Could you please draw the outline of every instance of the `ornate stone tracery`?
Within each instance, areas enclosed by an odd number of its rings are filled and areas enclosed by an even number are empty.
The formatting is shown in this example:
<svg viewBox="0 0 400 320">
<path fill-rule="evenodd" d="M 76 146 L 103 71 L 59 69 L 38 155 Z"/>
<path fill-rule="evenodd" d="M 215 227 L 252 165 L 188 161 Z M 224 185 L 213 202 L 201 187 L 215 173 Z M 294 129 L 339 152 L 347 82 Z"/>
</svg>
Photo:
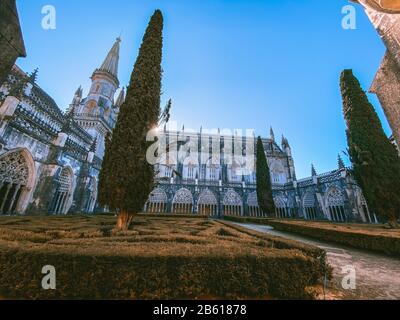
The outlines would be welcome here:
<svg viewBox="0 0 400 320">
<path fill-rule="evenodd" d="M 242 200 L 238 193 L 236 193 L 233 189 L 229 189 L 225 195 L 223 202 L 224 205 L 229 206 L 241 206 L 243 205 Z"/>
<path fill-rule="evenodd" d="M 208 188 L 201 193 L 199 197 L 198 204 L 207 205 L 217 205 L 218 203 L 218 202 L 213 192 L 211 192 Z"/>
<path fill-rule="evenodd" d="M 148 202 L 151 203 L 166 203 L 167 201 L 167 196 L 165 192 L 160 188 L 156 188 L 155 190 L 151 192 Z"/>
<path fill-rule="evenodd" d="M 21 185 L 23 186 L 27 185 L 29 176 L 29 169 L 25 158 L 22 152 L 13 152 L 15 153 L 10 153 L 4 157 L 0 159 L 0 182 L 4 182 Z"/>
<path fill-rule="evenodd" d="M 314 208 L 316 206 L 315 195 L 312 193 L 311 192 L 307 192 L 304 197 L 303 200 L 303 206 L 306 208 Z"/>
<path fill-rule="evenodd" d="M 327 197 L 327 205 L 330 206 L 344 206 L 344 198 L 342 193 L 339 189 L 335 188 L 333 188 L 328 192 Z"/>
<path fill-rule="evenodd" d="M 22 200 L 26 200 L 30 193 L 29 191 L 31 187 L 31 177 L 34 173 L 34 169 L 31 170 L 30 163 L 27 158 L 27 156 L 23 150 L 16 150 L 0 157 L 0 214 L 12 214 L 21 209 L 20 207 Z"/>
<path fill-rule="evenodd" d="M 347 220 L 347 218 L 344 205 L 345 205 L 343 193 L 337 188 L 333 186 L 328 192 L 326 196 L 326 204 L 329 210 L 331 220 L 336 221 L 343 222 Z"/>
<path fill-rule="evenodd" d="M 61 171 L 56 179 L 56 191 L 50 212 L 56 214 L 65 214 L 67 211 L 67 207 L 68 201 L 71 195 L 73 179 L 73 175 L 72 170 L 68 167 L 64 167 Z"/>
<path fill-rule="evenodd" d="M 191 193 L 188 189 L 184 188 L 181 188 L 176 194 L 173 200 L 173 203 L 178 204 L 193 204 L 193 197 Z"/>
<path fill-rule="evenodd" d="M 247 202 L 248 206 L 253 207 L 257 207 L 259 206 L 258 201 L 257 192 L 251 192 L 253 193 L 249 194 Z"/>
<path fill-rule="evenodd" d="M 279 196 L 279 197 L 274 198 L 275 206 L 278 208 L 286 208 L 286 204 L 284 199 L 283 198 Z"/>
</svg>

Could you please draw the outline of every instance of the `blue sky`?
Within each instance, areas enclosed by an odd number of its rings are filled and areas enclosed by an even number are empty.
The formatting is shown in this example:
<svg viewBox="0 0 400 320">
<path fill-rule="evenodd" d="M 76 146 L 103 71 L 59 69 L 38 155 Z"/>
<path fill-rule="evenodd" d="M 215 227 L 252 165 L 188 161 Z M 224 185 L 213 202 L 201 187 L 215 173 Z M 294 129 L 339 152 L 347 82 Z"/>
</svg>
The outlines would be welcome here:
<svg viewBox="0 0 400 320">
<path fill-rule="evenodd" d="M 163 102 L 172 97 L 173 102 L 172 119 L 188 128 L 199 129 L 201 125 L 205 128 L 255 129 L 257 134 L 267 136 L 272 125 L 278 138 L 283 133 L 291 142 L 298 178 L 309 176 L 312 162 L 319 173 L 335 169 L 337 165 L 337 154 L 346 149 L 345 126 L 343 119 L 339 82 L 340 72 L 346 68 L 352 68 L 365 89 L 369 87 L 386 49 L 361 8 L 357 5 L 357 30 L 344 30 L 341 25 L 343 6 L 348 4 L 347 0 L 165 0 L 17 0 L 28 57 L 17 62 L 27 73 L 39 66 L 38 84 L 49 93 L 64 111 L 80 84 L 86 93 L 90 85 L 90 76 L 101 64 L 117 36 L 122 35 L 119 77 L 122 85 L 127 85 L 148 20 L 156 7 L 164 13 Z M 41 28 L 42 7 L 46 5 L 54 5 L 57 13 L 57 30 L 45 30 Z M 390 132 L 377 99 L 372 94 L 370 98 L 382 119 L 386 132 Z"/>
</svg>

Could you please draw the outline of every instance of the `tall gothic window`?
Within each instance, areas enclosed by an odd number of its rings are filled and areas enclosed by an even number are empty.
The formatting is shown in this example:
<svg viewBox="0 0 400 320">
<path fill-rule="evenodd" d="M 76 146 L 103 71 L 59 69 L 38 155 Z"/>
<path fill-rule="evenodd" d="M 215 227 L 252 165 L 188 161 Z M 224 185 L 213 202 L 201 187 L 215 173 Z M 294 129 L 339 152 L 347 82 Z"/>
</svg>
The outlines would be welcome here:
<svg viewBox="0 0 400 320">
<path fill-rule="evenodd" d="M 329 192 L 327 196 L 327 205 L 329 209 L 331 220 L 338 222 L 343 222 L 347 221 L 344 204 L 344 198 L 342 193 L 339 189 L 335 188 L 334 188 L 329 191 Z"/>
<path fill-rule="evenodd" d="M 27 186 L 29 175 L 29 169 L 25 158 L 22 152 L 14 152 L 5 156 L 0 159 L 0 214 L 11 214 L 15 212 L 22 193 Z"/>
<path fill-rule="evenodd" d="M 288 209 L 287 211 L 286 201 L 281 197 L 277 197 L 274 199 L 276 210 L 276 217 L 279 218 L 288 218 L 289 216 Z"/>
<path fill-rule="evenodd" d="M 256 217 L 261 217 L 266 215 L 264 214 L 259 206 L 258 201 L 257 192 L 252 192 L 252 193 L 248 195 L 247 204 L 248 208 L 248 212 L 249 216 Z"/>
<path fill-rule="evenodd" d="M 182 188 L 175 194 L 172 205 L 172 209 L 173 213 L 176 213 L 191 214 L 193 210 L 193 203 L 194 203 L 192 194 L 188 189 Z"/>
<path fill-rule="evenodd" d="M 56 184 L 57 186 L 55 195 L 51 206 L 50 213 L 55 214 L 62 214 L 66 213 L 66 206 L 71 192 L 72 186 L 72 176 L 68 168 L 64 168 L 59 175 L 56 180 Z"/>
<path fill-rule="evenodd" d="M 303 201 L 304 213 L 306 219 L 309 220 L 317 220 L 318 218 L 318 213 L 315 196 L 314 193 L 310 192 L 307 192 L 307 193 L 304 197 Z"/>
<path fill-rule="evenodd" d="M 89 193 L 89 197 L 86 206 L 86 213 L 93 213 L 94 208 L 95 209 L 97 198 L 97 183 L 95 178 L 93 176 L 90 180 L 89 187 L 88 186 Z"/>
<path fill-rule="evenodd" d="M 223 207 L 224 215 L 228 215 L 241 216 L 243 215 L 243 203 L 242 199 L 239 194 L 232 189 L 229 189 L 225 195 L 223 201 Z"/>
<path fill-rule="evenodd" d="M 160 188 L 156 188 L 156 189 L 152 191 L 146 204 L 145 211 L 149 213 L 162 213 L 167 212 L 167 207 L 168 199 L 166 194 L 164 190 Z"/>
<path fill-rule="evenodd" d="M 213 216 L 219 215 L 218 214 L 218 202 L 216 197 L 213 192 L 207 189 L 200 194 L 198 202 L 198 213 L 202 215 Z"/>
</svg>

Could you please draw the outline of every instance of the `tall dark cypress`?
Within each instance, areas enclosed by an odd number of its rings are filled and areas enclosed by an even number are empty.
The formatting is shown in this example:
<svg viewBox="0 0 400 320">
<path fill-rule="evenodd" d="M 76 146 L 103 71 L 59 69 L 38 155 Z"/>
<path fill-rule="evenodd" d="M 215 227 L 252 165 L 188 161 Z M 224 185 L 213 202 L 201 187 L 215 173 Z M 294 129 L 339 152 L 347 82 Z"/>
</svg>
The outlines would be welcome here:
<svg viewBox="0 0 400 320">
<path fill-rule="evenodd" d="M 161 65 L 163 40 L 162 36 L 163 24 L 163 17 L 160 10 L 156 10 L 150 20 L 132 73 L 125 101 L 120 108 L 119 117 L 106 153 L 105 160 L 100 177 L 99 192 L 100 203 L 119 213 L 117 225 L 117 229 L 122 230 L 128 229 L 133 219 L 133 215 L 140 212 L 144 206 L 154 186 L 154 168 L 146 161 L 146 152 L 151 143 L 146 141 L 147 132 L 157 126 L 160 116 L 160 104 L 162 69 Z"/>
<path fill-rule="evenodd" d="M 257 194 L 259 206 L 261 207 L 262 211 L 268 215 L 273 215 L 275 212 L 275 207 L 272 190 L 272 186 L 270 174 L 270 170 L 268 164 L 265 151 L 261 137 L 258 137 L 257 143 L 256 162 L 256 170 Z"/>
<path fill-rule="evenodd" d="M 344 115 L 347 125 L 347 137 L 350 157 L 353 165 L 354 177 L 362 190 L 370 208 L 382 219 L 386 221 L 393 227 L 398 227 L 397 221 L 400 215 L 400 161 L 398 153 L 395 147 L 386 136 L 376 112 L 362 89 L 358 80 L 353 74 L 352 70 L 344 70 L 341 75 L 341 91 L 343 99 L 343 109 Z"/>
</svg>

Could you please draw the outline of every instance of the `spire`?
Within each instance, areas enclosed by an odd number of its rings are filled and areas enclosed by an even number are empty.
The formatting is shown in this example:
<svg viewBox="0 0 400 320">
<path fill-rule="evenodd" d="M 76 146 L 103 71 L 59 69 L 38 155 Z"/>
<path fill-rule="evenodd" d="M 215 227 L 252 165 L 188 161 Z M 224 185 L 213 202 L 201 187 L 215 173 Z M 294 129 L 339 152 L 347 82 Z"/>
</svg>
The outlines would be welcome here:
<svg viewBox="0 0 400 320">
<path fill-rule="evenodd" d="M 123 87 L 119 94 L 115 104 L 116 107 L 121 107 L 122 103 L 123 104 L 125 100 L 125 87 Z"/>
<path fill-rule="evenodd" d="M 343 160 L 340 155 L 339 153 L 338 158 L 338 168 L 340 169 L 344 169 L 346 168 Z"/>
<path fill-rule="evenodd" d="M 121 38 L 119 37 L 118 37 L 103 63 L 99 69 L 99 70 L 108 72 L 116 78 L 118 78 L 118 73 L 119 55 Z"/>
<path fill-rule="evenodd" d="M 290 148 L 290 145 L 288 140 L 285 136 L 285 141 L 287 149 L 288 148 Z"/>
<path fill-rule="evenodd" d="M 284 150 L 286 147 L 286 141 L 284 135 L 282 135 L 281 145 Z"/>
<path fill-rule="evenodd" d="M 75 105 L 71 105 L 71 108 L 66 112 L 65 116 L 65 120 L 66 120 L 62 127 L 61 132 L 67 133 L 70 130 L 72 122 L 73 122 L 73 118 L 75 113 Z"/>
<path fill-rule="evenodd" d="M 29 82 L 33 83 L 32 84 L 36 83 L 38 72 L 38 68 L 37 68 L 28 76 L 29 78 Z"/>
<path fill-rule="evenodd" d="M 82 91 L 82 86 L 79 86 L 79 87 L 75 93 L 75 96 L 78 97 L 82 98 L 83 90 Z"/>
<path fill-rule="evenodd" d="M 270 129 L 270 139 L 273 141 L 275 141 L 275 136 L 272 126 Z"/>
<path fill-rule="evenodd" d="M 313 164 L 311 166 L 311 173 L 313 177 L 318 175 L 317 174 L 317 173 Z"/>
<path fill-rule="evenodd" d="M 76 106 L 79 105 L 82 99 L 82 95 L 83 93 L 81 85 L 76 91 L 74 95 L 74 97 L 67 112 L 67 114 L 71 111 L 72 107 L 72 106 Z"/>
</svg>

